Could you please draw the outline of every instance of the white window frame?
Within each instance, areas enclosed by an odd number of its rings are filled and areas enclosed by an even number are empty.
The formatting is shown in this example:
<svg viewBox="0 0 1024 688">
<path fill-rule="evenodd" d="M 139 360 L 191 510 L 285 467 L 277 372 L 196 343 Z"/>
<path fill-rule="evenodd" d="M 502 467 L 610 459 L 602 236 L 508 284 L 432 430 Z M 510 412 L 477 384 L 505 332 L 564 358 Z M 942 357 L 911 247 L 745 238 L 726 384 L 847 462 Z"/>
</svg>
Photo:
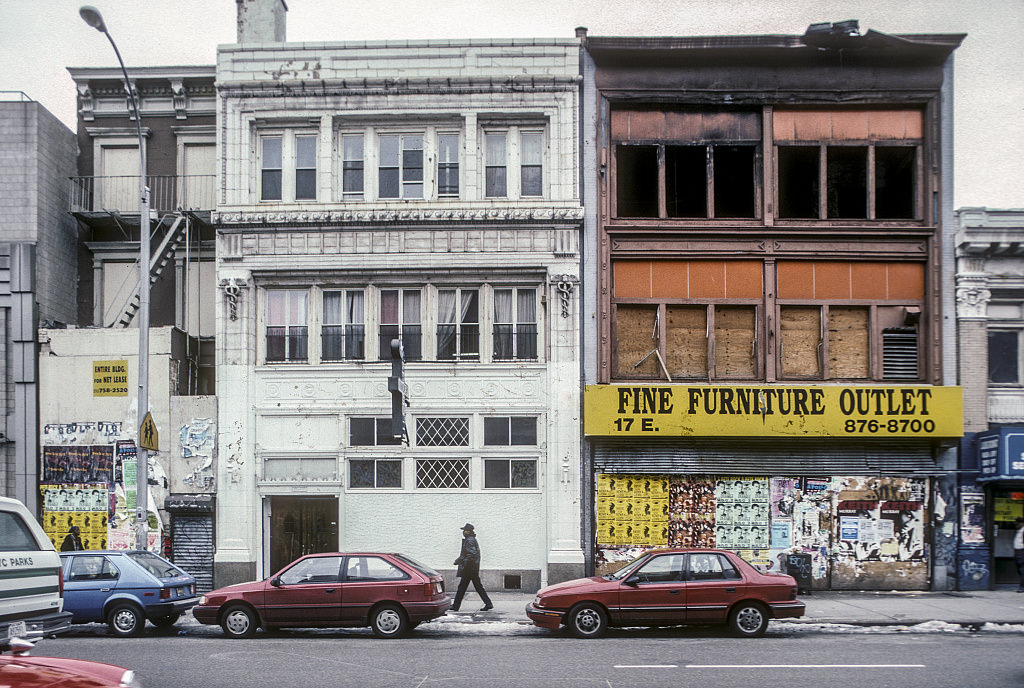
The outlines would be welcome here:
<svg viewBox="0 0 1024 688">
<path fill-rule="evenodd" d="M 269 128 L 256 130 L 255 139 L 255 196 L 258 203 L 268 204 L 293 203 L 312 203 L 318 201 L 319 195 L 320 163 L 319 158 L 320 146 L 318 130 L 310 128 Z M 281 199 L 264 199 L 263 176 L 264 164 L 263 141 L 272 138 L 281 139 Z M 297 176 L 298 171 L 313 169 L 314 183 L 313 197 L 296 199 Z M 314 168 L 299 167 L 297 140 L 301 138 L 311 138 L 316 142 L 313 154 Z"/>
<path fill-rule="evenodd" d="M 341 131 L 338 148 L 339 152 L 339 176 L 340 184 L 339 193 L 342 201 L 361 201 L 365 199 L 367 194 L 367 171 L 369 167 L 367 157 L 366 133 L 362 131 Z M 360 162 L 360 189 L 356 191 L 346 191 L 345 187 L 346 179 L 346 164 L 356 162 Z M 361 152 L 359 157 L 349 157 L 347 142 L 356 140 L 360 142 Z"/>
<path fill-rule="evenodd" d="M 503 124 L 492 123 L 481 126 L 479 135 L 480 147 L 479 153 L 480 163 L 480 173 L 479 184 L 481 198 L 492 200 L 527 200 L 548 198 L 550 185 L 549 180 L 550 172 L 548 127 L 542 123 Z M 541 146 L 540 172 L 541 176 L 541 194 L 524 195 L 522 187 L 523 157 L 523 136 L 539 135 Z M 487 168 L 500 167 L 495 160 L 488 160 L 487 136 L 503 136 L 505 140 L 505 194 L 487 194 Z"/>
<path fill-rule="evenodd" d="M 310 290 L 306 288 L 271 287 L 263 290 L 265 305 L 263 309 L 262 344 L 262 363 L 269 365 L 294 364 L 307 364 L 311 362 L 310 341 L 311 320 L 310 305 Z M 285 329 L 284 359 L 269 360 L 270 351 L 268 328 L 283 326 L 278 324 L 272 325 L 270 313 L 272 294 L 285 293 L 285 321 L 283 325 Z M 289 334 L 288 329 L 292 327 L 306 327 L 306 354 L 305 358 L 293 358 L 289 346 Z M 303 294 L 305 307 L 302 319 L 296 319 L 296 313 L 292 313 L 291 302 L 287 294 Z"/>
<path fill-rule="evenodd" d="M 319 330 L 320 358 L 322 363 L 340 363 L 350 361 L 361 361 L 366 360 L 367 337 L 367 297 L 365 288 L 343 288 L 325 287 L 319 290 L 320 302 L 320 315 Z M 340 327 L 342 354 L 340 358 L 327 360 L 325 356 L 324 340 L 327 327 Z M 327 294 L 340 294 L 341 304 L 341 311 L 340 322 L 328 322 L 326 308 Z M 350 328 L 362 327 L 362 345 L 360 355 L 354 357 L 349 350 Z M 359 322 L 350 322 L 348 305 L 349 297 L 356 295 L 362 296 L 362 305 Z"/>
<path fill-rule="evenodd" d="M 490 315 L 491 353 L 492 361 L 539 361 L 541 357 L 540 323 L 539 300 L 540 286 L 508 286 L 494 285 L 491 290 L 492 294 Z M 499 325 L 512 326 L 511 356 L 498 358 L 495 354 L 498 337 L 495 330 Z M 533 324 L 535 331 L 533 335 L 535 356 L 531 357 L 519 357 L 520 334 L 519 330 L 520 326 Z M 512 291 L 512 320 L 499 322 L 495 300 L 499 291 Z M 519 314 L 519 293 L 525 290 L 533 291 L 533 321 L 520 321 Z"/>
<path fill-rule="evenodd" d="M 439 361 L 480 361 L 482 353 L 481 346 L 483 311 L 481 302 L 482 290 L 479 286 L 475 287 L 463 287 L 440 286 L 436 287 L 435 320 L 434 330 L 436 337 L 434 349 L 434 358 Z M 443 326 L 454 327 L 454 355 L 450 358 L 440 358 L 441 340 L 441 330 Z M 441 312 L 441 292 L 453 292 L 455 301 L 454 308 L 454 320 L 450 321 L 441 320 L 444 316 Z M 464 321 L 463 307 L 465 295 L 474 292 L 476 296 L 476 322 Z M 476 344 L 475 351 L 466 351 L 468 343 L 472 336 L 466 329 L 476 326 Z"/>
<path fill-rule="evenodd" d="M 407 200 L 426 200 L 429 186 L 426 144 L 428 140 L 426 131 L 405 130 L 395 131 L 386 131 L 377 130 L 376 134 L 377 176 L 377 199 L 386 201 Z M 381 174 L 384 169 L 396 169 L 398 176 L 398 196 L 383 196 L 381 188 Z M 384 168 L 382 153 L 384 138 L 398 138 L 398 154 L 397 167 L 390 165 Z M 404 153 L 408 150 L 419 150 L 421 163 L 419 168 L 420 174 L 419 180 L 406 178 L 406 171 L 417 168 L 406 168 Z M 406 148 L 406 138 L 418 138 L 420 142 L 420 148 Z M 411 190 L 419 186 L 419 194 L 415 195 Z"/>
<path fill-rule="evenodd" d="M 462 163 L 463 137 L 461 132 L 444 129 L 438 129 L 435 134 L 435 155 L 436 161 L 433 167 L 434 177 L 433 187 L 436 191 L 435 197 L 441 199 L 460 198 L 463 192 L 462 174 L 464 165 Z M 454 165 L 456 189 L 455 193 L 441 193 L 441 164 Z M 441 143 L 442 137 L 455 137 L 455 160 L 441 160 L 444 149 Z"/>
</svg>

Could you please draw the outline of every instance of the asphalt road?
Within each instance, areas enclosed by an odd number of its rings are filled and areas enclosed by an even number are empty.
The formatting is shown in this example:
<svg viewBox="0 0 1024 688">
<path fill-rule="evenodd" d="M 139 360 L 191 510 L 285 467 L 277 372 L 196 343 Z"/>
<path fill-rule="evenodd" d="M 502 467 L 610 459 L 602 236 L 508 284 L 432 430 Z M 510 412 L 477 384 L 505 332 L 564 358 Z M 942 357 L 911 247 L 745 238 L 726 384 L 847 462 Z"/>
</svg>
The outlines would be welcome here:
<svg viewBox="0 0 1024 688">
<path fill-rule="evenodd" d="M 107 637 L 101 631 L 44 640 L 33 654 L 82 658 L 113 663 L 135 669 L 145 688 L 236 688 L 325 687 L 364 688 L 598 688 L 706 686 L 748 688 L 752 686 L 804 686 L 818 688 L 885 687 L 1024 686 L 1024 667 L 1019 658 L 1024 633 L 950 632 L 795 633 L 770 631 L 763 639 L 743 640 L 713 629 L 617 630 L 600 640 L 580 641 L 561 634 L 509 635 L 478 630 L 445 634 L 420 633 L 401 640 L 378 640 L 362 629 L 333 632 L 291 631 L 239 641 L 212 635 L 177 635 L 148 628 L 146 637 L 130 639 Z"/>
</svg>

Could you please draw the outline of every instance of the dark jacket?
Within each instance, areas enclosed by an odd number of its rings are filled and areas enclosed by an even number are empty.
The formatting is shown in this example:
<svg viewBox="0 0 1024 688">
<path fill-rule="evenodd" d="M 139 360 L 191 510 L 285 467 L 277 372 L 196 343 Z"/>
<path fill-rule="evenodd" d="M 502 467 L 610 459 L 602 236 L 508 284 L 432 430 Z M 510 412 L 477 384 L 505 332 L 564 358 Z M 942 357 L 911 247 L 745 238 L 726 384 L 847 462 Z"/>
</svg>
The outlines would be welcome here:
<svg viewBox="0 0 1024 688">
<path fill-rule="evenodd" d="M 69 533 L 64 540 L 60 548 L 62 552 L 67 551 L 80 551 L 84 549 L 80 536 L 76 535 L 73 533 Z"/>
<path fill-rule="evenodd" d="M 480 549 L 475 535 L 464 536 L 462 543 L 460 556 L 453 563 L 458 566 L 457 576 L 462 577 L 471 577 L 477 575 L 479 571 L 480 559 Z"/>
</svg>

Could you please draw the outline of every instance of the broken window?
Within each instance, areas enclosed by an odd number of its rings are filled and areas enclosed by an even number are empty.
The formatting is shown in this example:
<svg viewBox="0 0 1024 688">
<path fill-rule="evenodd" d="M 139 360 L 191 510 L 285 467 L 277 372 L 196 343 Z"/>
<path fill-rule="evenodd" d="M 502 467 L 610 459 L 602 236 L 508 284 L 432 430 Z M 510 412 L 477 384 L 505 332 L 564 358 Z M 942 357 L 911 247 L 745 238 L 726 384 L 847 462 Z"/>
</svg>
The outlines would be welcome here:
<svg viewBox="0 0 1024 688">
<path fill-rule="evenodd" d="M 774 133 L 776 144 L 777 204 L 779 219 L 846 219 L 911 220 L 917 217 L 919 199 L 918 182 L 919 149 L 923 141 L 923 116 L 920 110 L 884 110 L 790 111 L 778 108 L 774 113 Z"/>
<path fill-rule="evenodd" d="M 760 114 L 755 112 L 731 111 L 665 111 L 655 110 L 622 110 L 612 112 L 612 136 L 614 141 L 616 200 L 615 216 L 625 218 L 755 218 L 757 214 L 758 184 L 758 145 L 761 140 Z"/>
<path fill-rule="evenodd" d="M 619 304 L 615 311 L 617 354 L 617 378 L 657 378 L 662 376 L 659 364 L 660 348 L 659 319 L 659 308 L 655 305 L 641 305 Z"/>
</svg>

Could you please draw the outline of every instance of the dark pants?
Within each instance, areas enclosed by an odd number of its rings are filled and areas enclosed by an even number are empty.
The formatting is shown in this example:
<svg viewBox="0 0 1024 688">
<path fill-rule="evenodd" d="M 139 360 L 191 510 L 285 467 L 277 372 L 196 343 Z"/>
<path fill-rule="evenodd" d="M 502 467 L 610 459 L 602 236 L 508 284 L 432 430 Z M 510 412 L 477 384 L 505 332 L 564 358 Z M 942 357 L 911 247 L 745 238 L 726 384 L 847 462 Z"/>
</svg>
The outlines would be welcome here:
<svg viewBox="0 0 1024 688">
<path fill-rule="evenodd" d="M 464 571 L 464 575 L 460 577 L 459 583 L 453 605 L 452 610 L 458 610 L 471 581 L 475 591 L 481 598 L 485 606 L 491 606 L 491 601 L 480 581 L 479 576 L 479 571 L 475 567 Z"/>
<path fill-rule="evenodd" d="M 1019 577 L 1019 584 L 1020 588 L 1024 589 L 1024 549 L 1014 549 L 1014 555 Z"/>
</svg>

